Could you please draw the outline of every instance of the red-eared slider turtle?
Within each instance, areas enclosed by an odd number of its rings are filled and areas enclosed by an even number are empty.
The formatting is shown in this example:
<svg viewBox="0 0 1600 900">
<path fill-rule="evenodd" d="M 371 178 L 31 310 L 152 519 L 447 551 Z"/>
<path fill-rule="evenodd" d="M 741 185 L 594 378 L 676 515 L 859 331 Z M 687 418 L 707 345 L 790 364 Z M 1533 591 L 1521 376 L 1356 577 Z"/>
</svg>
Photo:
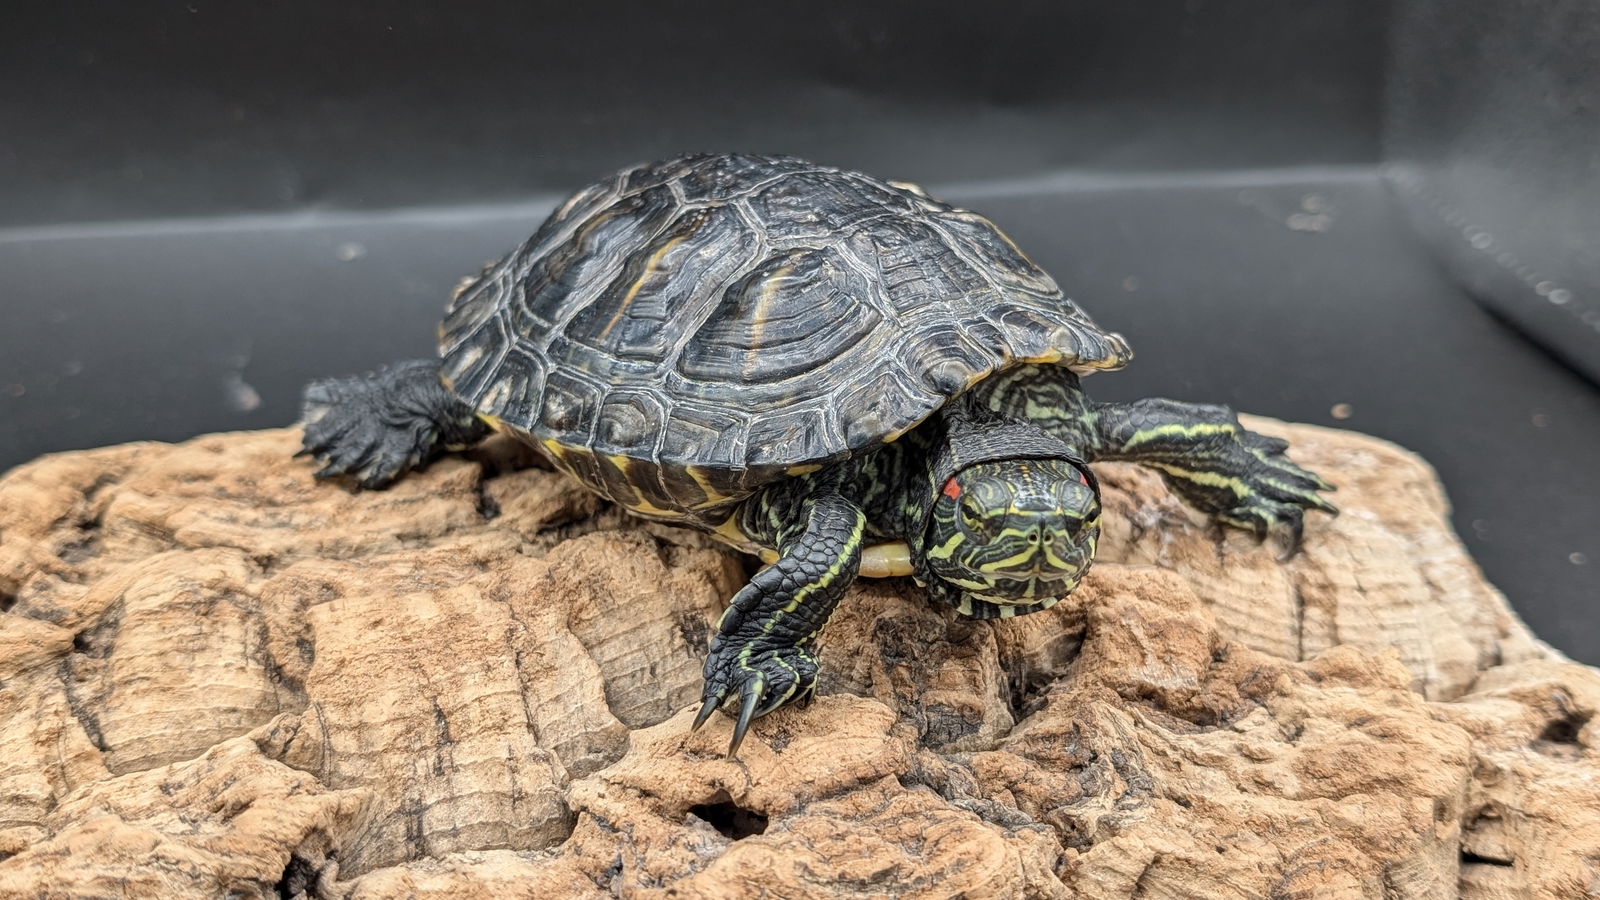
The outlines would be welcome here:
<svg viewBox="0 0 1600 900">
<path fill-rule="evenodd" d="M 461 288 L 440 327 L 439 358 L 398 364 L 368 377 L 315 382 L 305 392 L 305 451 L 327 463 L 318 476 L 351 476 L 366 488 L 381 487 L 445 449 L 472 444 L 495 428 L 522 437 L 595 492 L 641 515 L 697 527 L 771 562 L 732 599 L 710 647 L 698 725 L 725 703 L 739 707 L 729 754 L 736 750 L 752 718 L 811 695 L 818 670 L 813 645 L 842 595 L 857 575 L 911 575 L 935 598 L 972 617 L 1005 617 L 1047 608 L 1075 587 L 1093 560 L 1101 508 L 1092 462 L 1127 459 L 1156 468 L 1178 496 L 1222 522 L 1263 535 L 1282 527 L 1297 548 L 1305 508 L 1334 511 L 1317 493 L 1331 486 L 1284 457 L 1286 442 L 1244 430 L 1228 407 L 1159 400 L 1095 404 L 1081 391 L 1079 375 L 1122 367 L 1131 357 L 1123 338 L 1100 328 L 989 221 L 909 186 L 786 157 L 700 154 L 632 168 L 572 195 L 526 243 Z"/>
</svg>

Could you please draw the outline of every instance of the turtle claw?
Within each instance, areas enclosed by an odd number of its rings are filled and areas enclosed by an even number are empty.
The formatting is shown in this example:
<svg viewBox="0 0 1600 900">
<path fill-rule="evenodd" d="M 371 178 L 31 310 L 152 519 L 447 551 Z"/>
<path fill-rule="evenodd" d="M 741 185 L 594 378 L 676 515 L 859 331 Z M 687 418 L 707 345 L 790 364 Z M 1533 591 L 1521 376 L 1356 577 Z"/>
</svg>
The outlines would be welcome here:
<svg viewBox="0 0 1600 900">
<path fill-rule="evenodd" d="M 1272 534 L 1281 533 L 1285 535 L 1282 552 L 1277 557 L 1278 562 L 1284 562 L 1296 555 L 1301 548 L 1304 536 L 1304 515 L 1306 507 L 1337 514 L 1337 510 L 1313 494 L 1313 502 L 1308 502 L 1303 506 L 1291 501 L 1280 501 L 1262 497 L 1251 497 L 1244 504 L 1214 515 L 1217 520 L 1226 525 L 1248 531 L 1254 535 L 1258 542 L 1265 542 Z"/>
<path fill-rule="evenodd" d="M 736 721 L 727 756 L 731 760 L 736 759 L 737 752 L 755 715 L 763 694 L 765 679 L 758 671 L 755 677 L 746 682 L 743 692 L 743 697 L 740 712 Z"/>
<path fill-rule="evenodd" d="M 729 760 L 735 759 L 753 721 L 789 703 L 806 699 L 814 694 L 817 664 L 808 651 L 798 647 L 782 647 L 741 657 L 738 648 L 726 652 L 715 646 L 706 664 L 707 675 L 702 705 L 691 725 L 691 731 L 696 730 L 706 722 L 714 711 L 738 699 L 739 705 L 727 754 Z"/>
<path fill-rule="evenodd" d="M 1205 481 L 1170 477 L 1167 482 L 1191 504 L 1207 512 L 1223 524 L 1251 532 L 1262 542 L 1276 532 L 1286 534 L 1285 548 L 1279 559 L 1285 561 L 1299 552 L 1303 540 L 1305 511 L 1313 509 L 1336 516 L 1339 509 L 1318 494 L 1334 488 L 1324 478 L 1294 463 L 1285 454 L 1288 442 L 1239 428 L 1231 441 L 1210 449 L 1204 470 L 1215 473 L 1234 483 L 1231 491 L 1208 490 Z"/>
<path fill-rule="evenodd" d="M 705 723 L 720 704 L 722 698 L 718 696 L 707 696 L 690 727 L 691 732 L 696 731 Z"/>
</svg>

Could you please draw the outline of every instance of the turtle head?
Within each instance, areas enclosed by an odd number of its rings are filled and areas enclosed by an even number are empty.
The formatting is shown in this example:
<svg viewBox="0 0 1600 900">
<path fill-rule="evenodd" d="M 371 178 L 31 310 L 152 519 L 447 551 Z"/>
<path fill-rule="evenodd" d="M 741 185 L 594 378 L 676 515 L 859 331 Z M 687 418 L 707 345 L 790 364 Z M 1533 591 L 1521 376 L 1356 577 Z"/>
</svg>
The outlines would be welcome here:
<svg viewBox="0 0 1600 900">
<path fill-rule="evenodd" d="M 1019 612 L 1057 600 L 1075 588 L 1093 559 L 1099 532 L 1100 502 L 1098 484 L 1085 465 L 1068 459 L 1029 459 L 980 463 L 961 470 L 941 487 L 930 518 L 923 551 L 928 571 L 970 597 Z"/>
</svg>

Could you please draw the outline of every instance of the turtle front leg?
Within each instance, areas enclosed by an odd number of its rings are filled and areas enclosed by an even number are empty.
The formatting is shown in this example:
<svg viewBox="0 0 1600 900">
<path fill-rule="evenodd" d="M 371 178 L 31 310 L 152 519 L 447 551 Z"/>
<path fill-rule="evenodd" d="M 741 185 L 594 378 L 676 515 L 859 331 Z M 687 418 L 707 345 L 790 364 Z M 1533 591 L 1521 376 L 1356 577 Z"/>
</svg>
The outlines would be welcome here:
<svg viewBox="0 0 1600 900">
<path fill-rule="evenodd" d="M 440 382 L 438 360 L 416 360 L 393 364 L 367 376 L 318 380 L 305 388 L 302 420 L 304 424 L 303 448 L 297 455 L 310 455 L 325 465 L 315 474 L 319 479 L 350 475 L 364 489 L 385 487 L 407 471 L 425 464 L 444 450 L 467 447 L 487 437 L 490 429 L 467 404 L 452 395 Z"/>
<path fill-rule="evenodd" d="M 838 493 L 830 491 L 805 498 L 795 505 L 770 494 L 757 495 L 740 515 L 745 532 L 755 539 L 770 529 L 781 557 L 761 571 L 734 597 L 720 621 L 704 667 L 703 704 L 691 727 L 699 728 L 717 708 L 737 702 L 739 709 L 727 756 L 734 758 L 752 720 L 793 701 L 810 700 L 819 668 L 813 652 L 815 640 L 859 571 L 866 517 L 860 507 Z"/>
<path fill-rule="evenodd" d="M 1289 442 L 1245 429 L 1227 406 L 1186 403 L 1163 399 L 1146 399 L 1127 403 L 1095 404 L 1093 422 L 1098 444 L 1093 452 L 1096 459 L 1133 461 L 1159 470 L 1170 488 L 1191 505 L 1223 523 L 1253 532 L 1261 539 L 1275 529 L 1286 528 L 1291 538 L 1286 555 L 1294 555 L 1302 540 L 1304 511 L 1311 508 L 1336 515 L 1337 509 L 1318 494 L 1334 487 L 1316 474 L 1297 465 L 1285 455 Z"/>
</svg>

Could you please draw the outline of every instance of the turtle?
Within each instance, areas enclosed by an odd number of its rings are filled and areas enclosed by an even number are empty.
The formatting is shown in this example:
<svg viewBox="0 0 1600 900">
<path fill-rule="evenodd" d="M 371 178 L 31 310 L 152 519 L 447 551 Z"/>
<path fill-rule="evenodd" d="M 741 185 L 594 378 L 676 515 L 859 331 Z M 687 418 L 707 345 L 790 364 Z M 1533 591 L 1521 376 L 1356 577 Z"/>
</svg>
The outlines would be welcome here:
<svg viewBox="0 0 1600 900">
<path fill-rule="evenodd" d="M 458 287 L 438 330 L 438 357 L 393 364 L 368 375 L 314 381 L 304 390 L 302 451 L 322 464 L 316 475 L 374 489 L 496 431 L 516 435 L 590 490 L 640 516 L 698 528 L 766 563 L 730 601 L 709 644 L 696 730 L 719 708 L 734 719 L 728 754 L 734 758 L 753 719 L 815 695 L 818 635 L 856 577 L 911 576 L 935 602 L 977 619 L 1006 618 L 1049 608 L 1077 587 L 1092 563 L 1100 530 L 1101 490 L 1092 465 L 1118 459 L 1153 467 L 1177 496 L 1224 525 L 1286 536 L 1288 555 L 1300 549 L 1306 510 L 1337 511 L 1321 494 L 1333 485 L 1287 458 L 1287 441 L 1246 430 L 1229 407 L 1158 399 L 1113 404 L 1088 399 L 1081 378 L 1129 363 L 1126 339 L 1100 327 L 988 218 L 940 201 L 918 186 L 784 156 L 697 153 L 627 168 L 572 195 L 522 245 Z"/>
</svg>

